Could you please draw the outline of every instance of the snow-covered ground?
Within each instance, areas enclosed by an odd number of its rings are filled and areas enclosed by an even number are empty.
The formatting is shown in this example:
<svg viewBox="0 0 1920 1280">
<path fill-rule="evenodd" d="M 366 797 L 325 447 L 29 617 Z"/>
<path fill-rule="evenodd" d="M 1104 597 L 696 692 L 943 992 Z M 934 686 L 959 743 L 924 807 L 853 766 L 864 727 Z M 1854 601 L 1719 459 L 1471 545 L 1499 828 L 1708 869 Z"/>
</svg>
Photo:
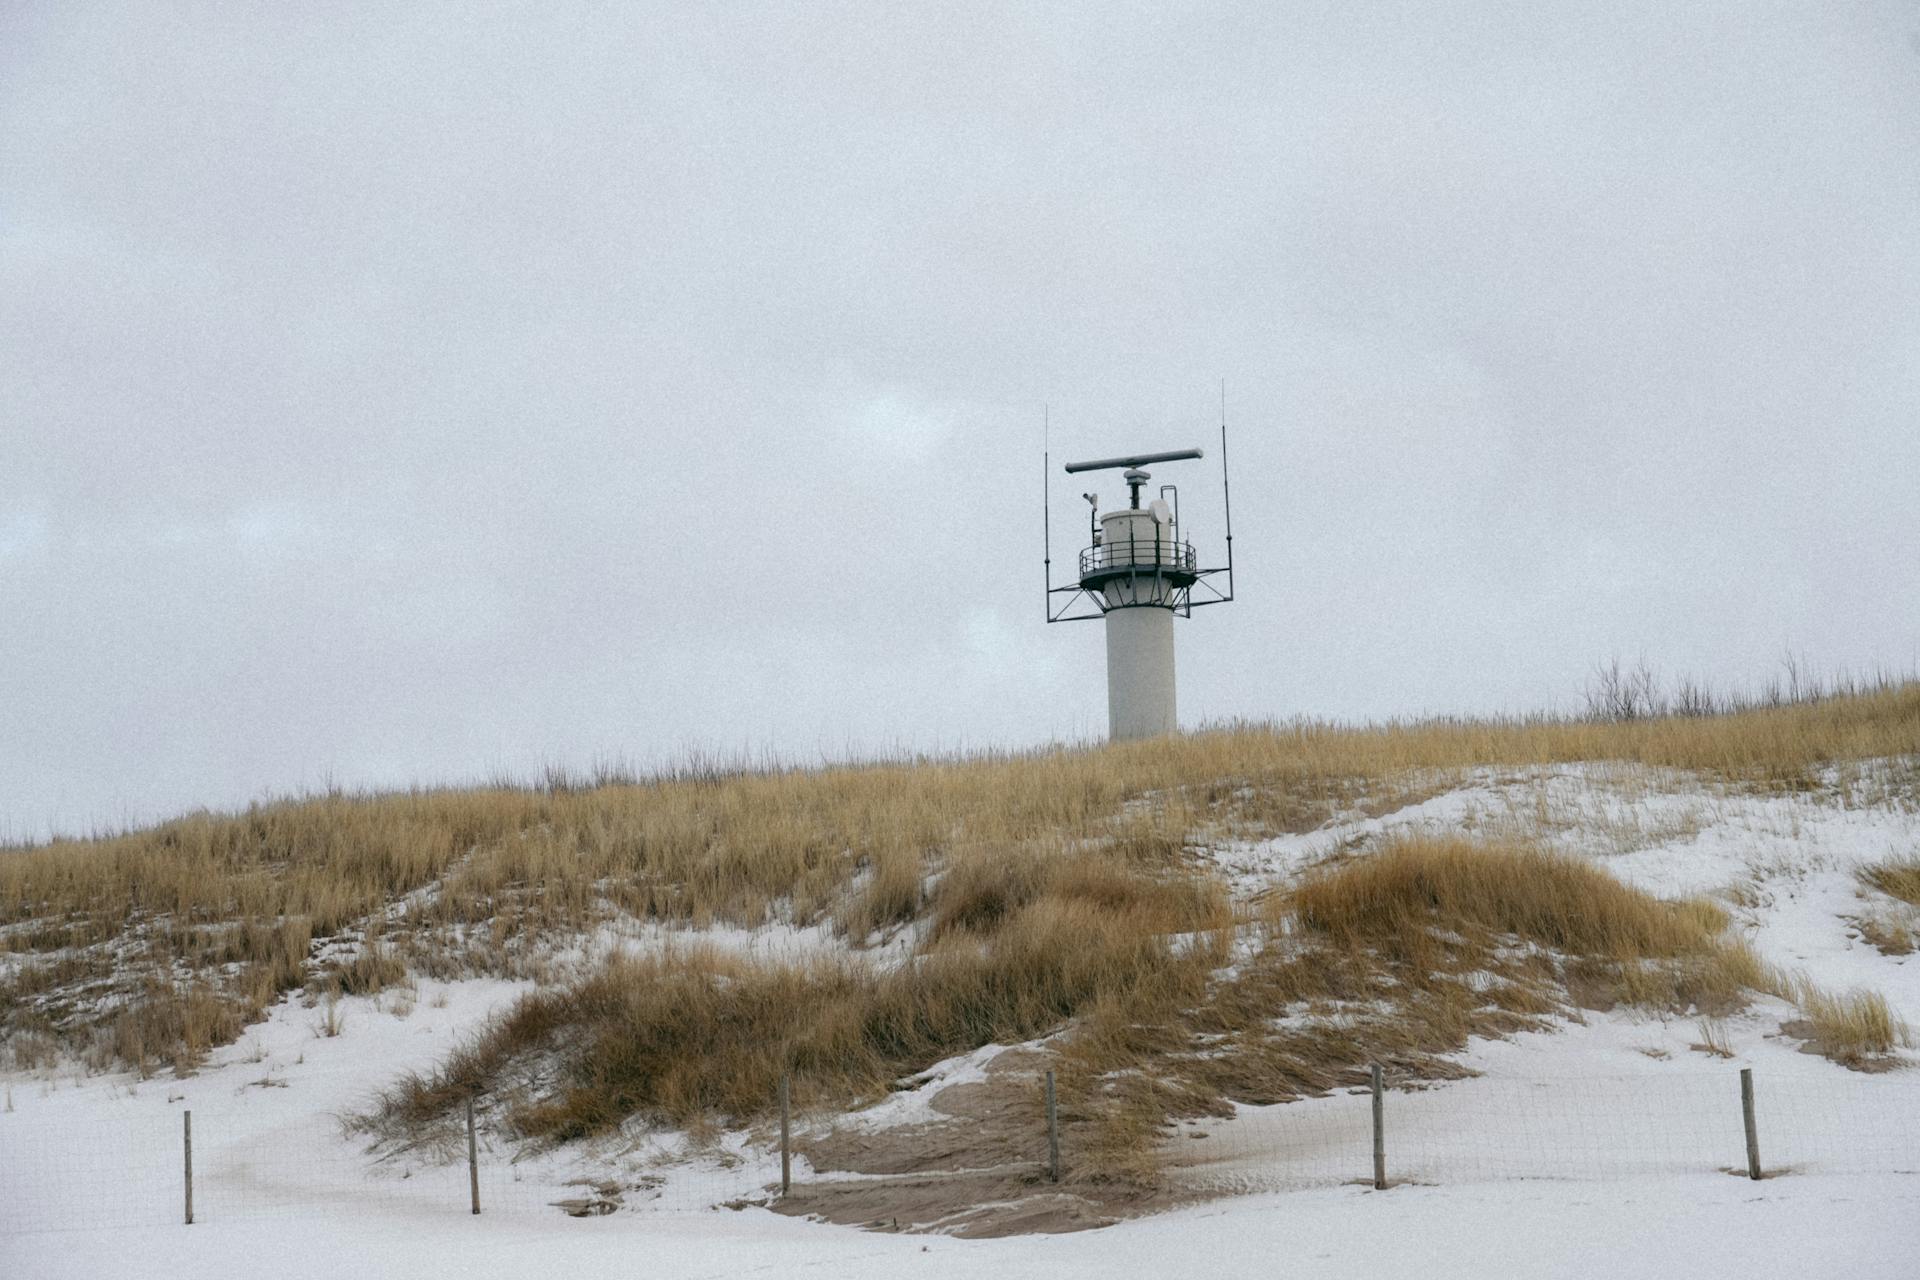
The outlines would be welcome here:
<svg viewBox="0 0 1920 1280">
<path fill-rule="evenodd" d="M 1387 1097 L 1389 1191 L 1355 1184 L 1370 1171 L 1368 1098 L 1345 1093 L 1184 1127 L 1175 1178 L 1226 1197 L 1087 1233 L 975 1241 L 818 1225 L 753 1208 L 777 1177 L 777 1161 L 751 1133 L 675 1159 L 674 1146 L 601 1144 L 514 1164 L 505 1150 L 482 1153 L 482 1216 L 470 1215 L 465 1166 L 410 1160 L 373 1168 L 337 1122 L 403 1071 L 427 1069 L 526 985 L 467 980 L 340 1002 L 330 1036 L 327 1010 L 288 1001 L 189 1080 L 32 1073 L 0 1077 L 0 1278 L 80 1277 L 603 1274 L 691 1277 L 795 1273 L 842 1275 L 1163 1275 L 1680 1276 L 1920 1276 L 1920 1070 L 1854 1073 L 1805 1052 L 1779 1029 L 1793 1011 L 1772 998 L 1711 1024 L 1614 1011 L 1553 1032 L 1473 1044 L 1461 1058 L 1479 1077 Z M 1920 816 L 1898 803 L 1851 795 L 1757 797 L 1621 767 L 1570 767 L 1481 776 L 1383 818 L 1356 818 L 1304 835 L 1216 849 L 1213 856 L 1240 891 L 1253 893 L 1322 858 L 1401 830 L 1525 835 L 1592 858 L 1657 894 L 1723 893 L 1743 933 L 1763 957 L 1833 988 L 1875 988 L 1909 1021 L 1920 1025 L 1920 963 L 1870 947 L 1852 922 L 1894 904 L 1863 893 L 1853 872 L 1865 861 L 1920 851 Z M 992 1048 L 947 1063 L 856 1121 L 871 1126 L 926 1118 L 934 1091 L 983 1077 Z M 1723 1171 L 1744 1166 L 1737 1070 L 1755 1069 L 1763 1162 L 1779 1175 L 1757 1182 Z M 775 954 L 831 948 L 831 936 L 777 931 L 714 938 L 727 947 Z M 181 1226 L 181 1116 L 193 1111 L 197 1224 Z M 570 1218 L 555 1203 L 619 1200 L 620 1212 Z"/>
<path fill-rule="evenodd" d="M 1592 1184 L 1519 1183 L 1397 1188 L 1383 1194 L 1351 1187 L 1243 1197 L 1086 1233 L 976 1241 L 867 1232 L 748 1212 L 544 1221 L 411 1215 L 373 1207 L 288 1220 L 7 1237 L 0 1263 L 9 1278 L 271 1276 L 278 1280 L 337 1280 L 341 1277 L 639 1277 L 680 1280 L 789 1275 L 879 1279 L 963 1277 L 1289 1277 L 1418 1276 L 1422 1279 L 1684 1277 L 1700 1280 L 1835 1276 L 1855 1280 L 1912 1280 L 1920 1250 L 1920 1190 L 1913 1181 L 1834 1176 L 1755 1182 L 1709 1177 Z"/>
</svg>

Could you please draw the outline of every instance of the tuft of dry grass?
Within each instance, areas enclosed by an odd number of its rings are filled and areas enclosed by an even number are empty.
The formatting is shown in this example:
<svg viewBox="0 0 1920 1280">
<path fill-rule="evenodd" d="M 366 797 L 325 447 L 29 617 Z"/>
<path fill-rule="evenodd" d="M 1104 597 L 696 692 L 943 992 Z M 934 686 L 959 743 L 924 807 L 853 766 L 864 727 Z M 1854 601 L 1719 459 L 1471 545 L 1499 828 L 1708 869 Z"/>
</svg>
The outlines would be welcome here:
<svg viewBox="0 0 1920 1280">
<path fill-rule="evenodd" d="M 332 962 L 316 979 L 332 1000 L 347 995 L 374 995 L 405 980 L 407 975 L 406 966 L 394 956 L 388 947 L 376 940 L 371 940 L 362 945 L 348 960 Z"/>
<path fill-rule="evenodd" d="M 1885 859 L 1860 868 L 1857 875 L 1861 882 L 1869 887 L 1914 906 L 1920 906 L 1920 854 L 1910 854 Z"/>
<path fill-rule="evenodd" d="M 1887 1057 L 1898 1047 L 1912 1047 L 1913 1037 L 1910 1027 L 1893 1012 L 1882 994 L 1861 988 L 1838 994 L 1822 989 L 1803 974 L 1775 974 L 1772 990 L 1798 1007 L 1804 1018 L 1804 1027 L 1788 1029 L 1801 1031 L 1821 1054 L 1847 1066 L 1860 1067 Z"/>
<path fill-rule="evenodd" d="M 1886 955 L 1899 956 L 1910 954 L 1916 949 L 1915 931 L 1911 921 L 1891 913 L 1880 913 L 1859 918 L 1856 923 L 1864 940 Z"/>
<path fill-rule="evenodd" d="M 199 1065 L 209 1050 L 236 1039 L 245 1026 L 234 1006 L 201 981 L 179 984 L 150 980 L 138 997 L 123 1004 L 106 1023 L 106 1038 L 95 1045 L 96 1066 L 110 1061 L 130 1066 L 145 1079 L 160 1065 L 170 1066 L 177 1075 L 185 1075 Z"/>
<path fill-rule="evenodd" d="M 843 933 L 862 939 L 909 922 L 919 914 L 925 899 L 926 858 L 922 851 L 890 848 L 872 855 L 863 873 L 864 883 L 859 884 L 848 905 L 838 916 L 838 923 Z"/>
<path fill-rule="evenodd" d="M 347 1017 L 341 1008 L 338 997 L 329 997 L 326 1001 L 321 1015 L 313 1022 L 313 1030 L 316 1038 L 335 1038 L 343 1033 Z"/>
<path fill-rule="evenodd" d="M 1701 1040 L 1690 1047 L 1716 1057 L 1727 1059 L 1734 1057 L 1730 1036 L 1724 1020 L 1716 1018 L 1702 1018 L 1698 1024 Z"/>
<path fill-rule="evenodd" d="M 1397 948 L 1424 947 L 1434 924 L 1458 932 L 1508 935 L 1566 954 L 1628 962 L 1645 957 L 1664 958 L 1706 952 L 1727 923 L 1725 914 L 1708 902 L 1667 903 L 1632 889 L 1587 861 L 1523 846 L 1486 845 L 1462 839 L 1401 839 L 1387 844 L 1373 854 L 1326 869 L 1306 880 L 1293 895 L 1292 906 L 1306 926 L 1349 943 L 1377 942 Z"/>
<path fill-rule="evenodd" d="M 1920 931 L 1920 883 L 1920 853 L 1887 857 L 1859 868 L 1855 875 L 1862 885 L 1897 900 L 1896 904 L 1870 910 L 1855 921 L 1865 940 L 1885 954 L 1898 956 L 1912 953 L 1916 948 L 1916 934 Z"/>
</svg>

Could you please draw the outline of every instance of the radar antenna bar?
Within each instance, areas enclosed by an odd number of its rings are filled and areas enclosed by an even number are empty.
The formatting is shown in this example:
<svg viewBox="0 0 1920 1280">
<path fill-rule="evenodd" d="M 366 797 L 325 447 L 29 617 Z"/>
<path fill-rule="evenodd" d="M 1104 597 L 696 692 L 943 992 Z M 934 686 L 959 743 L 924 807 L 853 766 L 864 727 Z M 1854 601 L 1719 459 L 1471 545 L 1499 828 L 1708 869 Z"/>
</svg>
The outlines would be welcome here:
<svg viewBox="0 0 1920 1280">
<path fill-rule="evenodd" d="M 1095 470 L 1123 468 L 1136 468 L 1155 463 L 1197 459 L 1204 457 L 1200 448 L 1191 449 L 1148 453 L 1066 464 L 1064 469 L 1069 474 Z"/>
</svg>

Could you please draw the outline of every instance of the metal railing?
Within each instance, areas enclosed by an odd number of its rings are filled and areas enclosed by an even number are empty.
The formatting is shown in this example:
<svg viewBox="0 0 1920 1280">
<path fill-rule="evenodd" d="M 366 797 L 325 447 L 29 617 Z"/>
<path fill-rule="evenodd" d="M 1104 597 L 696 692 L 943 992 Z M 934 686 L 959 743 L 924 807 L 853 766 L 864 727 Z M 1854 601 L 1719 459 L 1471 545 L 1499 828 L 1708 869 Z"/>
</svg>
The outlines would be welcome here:
<svg viewBox="0 0 1920 1280">
<path fill-rule="evenodd" d="M 1079 572 L 1082 579 L 1091 575 L 1126 570 L 1163 571 L 1194 573 L 1197 567 L 1197 555 L 1191 543 L 1162 538 L 1129 539 L 1094 545 L 1081 551 L 1079 558 Z"/>
</svg>

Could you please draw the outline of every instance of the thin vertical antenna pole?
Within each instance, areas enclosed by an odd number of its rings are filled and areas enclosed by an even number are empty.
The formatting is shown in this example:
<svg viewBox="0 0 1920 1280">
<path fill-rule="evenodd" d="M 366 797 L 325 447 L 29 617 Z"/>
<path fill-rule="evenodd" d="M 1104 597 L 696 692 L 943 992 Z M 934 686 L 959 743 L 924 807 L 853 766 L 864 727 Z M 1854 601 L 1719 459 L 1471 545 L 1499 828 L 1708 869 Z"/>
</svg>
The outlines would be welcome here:
<svg viewBox="0 0 1920 1280">
<path fill-rule="evenodd" d="M 465 1112 L 470 1183 L 471 1213 L 478 1216 L 481 1212 L 479 1186 L 477 1167 L 477 1142 L 472 1097 L 466 1099 Z"/>
<path fill-rule="evenodd" d="M 1227 428 L 1225 382 L 1222 378 L 1220 391 L 1221 407 L 1221 445 L 1224 511 L 1226 535 L 1228 582 L 1227 599 L 1232 600 L 1235 588 L 1233 569 L 1233 538 L 1231 526 L 1230 486 L 1227 451 Z"/>
<path fill-rule="evenodd" d="M 1047 619 L 1051 620 L 1050 515 L 1050 408 L 1043 405 L 1043 529 L 1046 594 L 1043 598 Z"/>
<path fill-rule="evenodd" d="M 789 1194 L 791 1181 L 790 1142 L 790 1075 L 782 1075 L 779 1093 L 781 1157 L 781 1195 Z"/>
<path fill-rule="evenodd" d="M 184 1167 L 184 1219 L 186 1226 L 194 1223 L 193 1195 L 191 1113 L 190 1109 L 183 1112 Z"/>
</svg>

